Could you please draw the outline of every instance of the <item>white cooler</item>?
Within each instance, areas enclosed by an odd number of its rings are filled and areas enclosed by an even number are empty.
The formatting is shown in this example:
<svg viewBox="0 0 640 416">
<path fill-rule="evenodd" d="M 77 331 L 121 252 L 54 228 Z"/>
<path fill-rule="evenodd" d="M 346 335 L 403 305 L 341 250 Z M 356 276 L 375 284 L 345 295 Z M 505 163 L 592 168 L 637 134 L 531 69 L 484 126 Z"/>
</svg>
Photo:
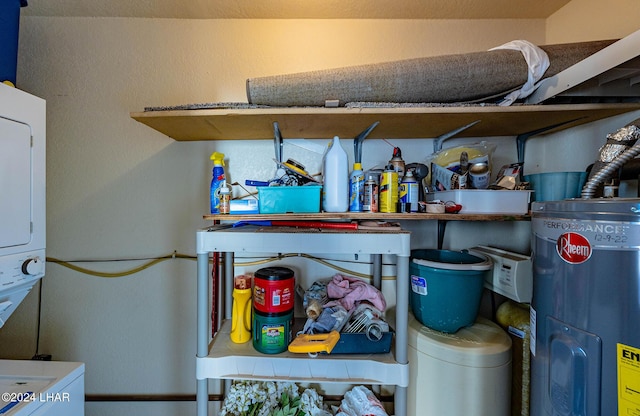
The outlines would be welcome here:
<svg viewBox="0 0 640 416">
<path fill-rule="evenodd" d="M 502 328 L 489 320 L 479 317 L 474 325 L 464 328 L 453 334 L 436 331 L 422 325 L 410 312 L 409 317 L 408 347 L 409 370 L 410 377 L 407 395 L 408 399 L 407 407 L 409 415 L 424 416 L 469 416 L 508 416 L 510 412 L 511 374 L 511 339 Z"/>
</svg>

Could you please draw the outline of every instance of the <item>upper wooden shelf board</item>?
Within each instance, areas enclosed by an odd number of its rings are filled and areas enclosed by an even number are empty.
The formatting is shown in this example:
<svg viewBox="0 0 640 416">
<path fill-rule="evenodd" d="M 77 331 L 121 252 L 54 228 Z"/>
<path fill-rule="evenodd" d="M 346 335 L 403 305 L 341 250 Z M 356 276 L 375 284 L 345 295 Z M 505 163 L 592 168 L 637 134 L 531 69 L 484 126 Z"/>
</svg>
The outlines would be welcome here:
<svg viewBox="0 0 640 416">
<path fill-rule="evenodd" d="M 234 222 L 239 221 L 265 221 L 273 220 L 302 221 L 328 221 L 347 222 L 359 220 L 370 220 L 396 222 L 401 221 L 426 220 L 461 221 L 526 221 L 530 220 L 530 214 L 456 214 L 408 213 L 381 213 L 359 212 L 331 213 L 321 212 L 323 213 L 312 213 L 262 214 L 242 214 L 238 215 L 218 214 L 204 214 L 202 219 L 216 221 Z"/>
<path fill-rule="evenodd" d="M 342 138 L 354 138 L 374 122 L 381 122 L 367 138 L 434 138 L 477 120 L 481 121 L 456 136 L 461 137 L 515 136 L 556 125 L 562 125 L 545 133 L 560 130 L 640 109 L 640 103 L 623 103 L 597 104 L 516 105 L 507 107 L 492 106 L 443 106 L 374 108 L 370 107 L 311 108 L 307 107 L 281 108 L 227 108 L 184 110 L 171 110 L 136 112 L 131 113 L 132 118 L 178 141 L 235 140 L 274 139 L 274 122 L 278 122 L 283 138 L 327 139 L 336 135 Z"/>
</svg>

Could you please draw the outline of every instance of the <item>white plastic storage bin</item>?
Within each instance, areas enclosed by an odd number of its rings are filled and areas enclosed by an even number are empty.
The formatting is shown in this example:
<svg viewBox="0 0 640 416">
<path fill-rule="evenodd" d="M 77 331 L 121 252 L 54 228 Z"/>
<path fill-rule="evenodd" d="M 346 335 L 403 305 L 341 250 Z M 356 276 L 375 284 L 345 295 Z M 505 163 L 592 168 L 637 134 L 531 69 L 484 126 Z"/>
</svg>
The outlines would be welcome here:
<svg viewBox="0 0 640 416">
<path fill-rule="evenodd" d="M 436 331 L 421 325 L 410 312 L 408 333 L 409 385 L 407 395 L 407 415 L 488 416 L 506 416 L 510 415 L 511 371 L 511 341 L 508 335 L 496 324 L 479 316 L 474 325 L 464 328 L 453 334 Z"/>
<path fill-rule="evenodd" d="M 460 190 L 440 191 L 427 193 L 425 197 L 426 201 L 431 201 L 440 200 L 444 202 L 452 201 L 462 206 L 460 214 L 505 214 L 522 215 L 528 213 L 532 191 L 528 190 L 487 190 L 468 189 L 464 190 Z"/>
</svg>

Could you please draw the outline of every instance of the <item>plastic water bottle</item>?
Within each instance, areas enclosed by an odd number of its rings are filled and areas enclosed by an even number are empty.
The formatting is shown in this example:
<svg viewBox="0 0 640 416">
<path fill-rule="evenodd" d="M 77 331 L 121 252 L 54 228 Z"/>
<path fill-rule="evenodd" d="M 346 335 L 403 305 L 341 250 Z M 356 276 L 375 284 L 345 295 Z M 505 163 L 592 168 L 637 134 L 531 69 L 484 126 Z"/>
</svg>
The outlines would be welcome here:
<svg viewBox="0 0 640 416">
<path fill-rule="evenodd" d="M 210 210 L 211 214 L 220 214 L 220 189 L 224 183 L 226 185 L 226 180 L 224 168 L 224 153 L 214 152 L 210 158 L 214 163 L 214 166 L 212 170 L 212 177 L 210 189 Z"/>
<path fill-rule="evenodd" d="M 361 212 L 363 209 L 364 179 L 364 174 L 361 163 L 354 163 L 352 172 L 350 176 L 349 185 L 349 211 L 356 212 Z"/>
<path fill-rule="evenodd" d="M 322 198 L 324 211 L 329 212 L 346 212 L 349 205 L 349 185 L 348 162 L 347 155 L 340 143 L 339 137 L 335 136 L 329 148 L 325 154 L 323 162 L 323 185 Z"/>
</svg>

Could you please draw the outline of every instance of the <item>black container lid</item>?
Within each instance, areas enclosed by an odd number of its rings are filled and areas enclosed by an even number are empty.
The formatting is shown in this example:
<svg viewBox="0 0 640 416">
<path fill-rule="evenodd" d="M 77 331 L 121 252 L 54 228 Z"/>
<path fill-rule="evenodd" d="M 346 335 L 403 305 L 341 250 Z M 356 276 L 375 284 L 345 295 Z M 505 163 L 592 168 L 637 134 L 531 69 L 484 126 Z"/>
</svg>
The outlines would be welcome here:
<svg viewBox="0 0 640 416">
<path fill-rule="evenodd" d="M 269 267 L 265 268 L 262 268 L 256 271 L 254 275 L 255 277 L 270 280 L 280 280 L 289 279 L 294 277 L 294 273 L 291 269 L 284 267 Z"/>
</svg>

